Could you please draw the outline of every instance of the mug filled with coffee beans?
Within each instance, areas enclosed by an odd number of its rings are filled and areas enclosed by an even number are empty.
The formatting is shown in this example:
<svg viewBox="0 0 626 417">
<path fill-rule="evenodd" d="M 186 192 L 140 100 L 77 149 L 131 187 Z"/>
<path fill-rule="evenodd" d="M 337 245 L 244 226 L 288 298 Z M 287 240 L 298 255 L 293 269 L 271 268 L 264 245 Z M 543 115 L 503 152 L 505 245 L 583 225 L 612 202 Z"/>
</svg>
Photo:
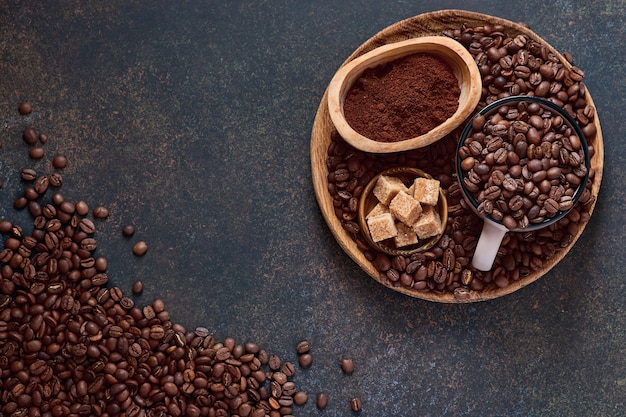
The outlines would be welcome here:
<svg viewBox="0 0 626 417">
<path fill-rule="evenodd" d="M 466 202 L 485 222 L 471 263 L 477 270 L 491 270 L 501 242 L 508 231 L 518 232 L 531 231 L 546 227 L 560 220 L 574 207 L 584 190 L 589 175 L 590 161 L 588 146 L 584 134 L 574 119 L 562 108 L 548 100 L 532 96 L 510 96 L 496 101 L 486 106 L 473 117 L 464 129 L 458 142 L 456 162 L 458 178 Z"/>
</svg>

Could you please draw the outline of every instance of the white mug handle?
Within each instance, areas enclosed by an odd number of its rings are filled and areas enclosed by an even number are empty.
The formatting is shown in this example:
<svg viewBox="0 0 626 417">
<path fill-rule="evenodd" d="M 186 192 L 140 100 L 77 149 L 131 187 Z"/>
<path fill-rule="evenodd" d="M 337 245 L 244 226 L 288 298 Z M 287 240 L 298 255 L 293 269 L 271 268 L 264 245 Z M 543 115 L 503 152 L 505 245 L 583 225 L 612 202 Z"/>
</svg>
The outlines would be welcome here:
<svg viewBox="0 0 626 417">
<path fill-rule="evenodd" d="M 494 261 L 499 249 L 501 243 L 508 229 L 504 226 L 493 221 L 487 218 L 483 218 L 484 222 L 482 231 L 476 247 L 472 262 L 472 266 L 478 270 L 483 271 L 487 271 L 491 270 Z"/>
</svg>

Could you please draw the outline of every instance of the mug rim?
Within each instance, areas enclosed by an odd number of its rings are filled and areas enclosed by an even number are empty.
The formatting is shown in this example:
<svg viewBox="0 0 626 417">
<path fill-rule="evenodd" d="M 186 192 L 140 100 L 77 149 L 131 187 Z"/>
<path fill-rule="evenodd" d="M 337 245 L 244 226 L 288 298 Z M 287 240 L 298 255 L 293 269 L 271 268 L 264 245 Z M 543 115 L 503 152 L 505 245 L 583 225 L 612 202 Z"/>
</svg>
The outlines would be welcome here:
<svg viewBox="0 0 626 417">
<path fill-rule="evenodd" d="M 539 223 L 530 223 L 527 227 L 523 228 L 507 229 L 508 231 L 521 232 L 532 231 L 541 229 L 557 222 L 567 215 L 575 206 L 585 190 L 589 178 L 590 162 L 590 158 L 587 140 L 581 128 L 572 116 L 563 108 L 549 100 L 534 96 L 511 96 L 499 99 L 487 105 L 476 113 L 469 119 L 458 140 L 456 152 L 456 162 L 457 180 L 461 188 L 464 197 L 471 207 L 474 212 L 482 218 L 486 218 L 497 224 L 504 226 L 502 222 L 495 219 L 490 215 L 478 213 L 478 202 L 474 196 L 466 187 L 462 180 L 464 177 L 459 152 L 468 136 L 472 130 L 472 122 L 476 117 L 488 115 L 502 106 L 512 102 L 521 102 L 525 101 L 538 103 L 545 108 L 555 111 L 566 120 L 580 138 L 587 172 L 576 189 L 572 198 L 572 207 L 567 210 L 559 211 L 556 215 Z"/>
</svg>

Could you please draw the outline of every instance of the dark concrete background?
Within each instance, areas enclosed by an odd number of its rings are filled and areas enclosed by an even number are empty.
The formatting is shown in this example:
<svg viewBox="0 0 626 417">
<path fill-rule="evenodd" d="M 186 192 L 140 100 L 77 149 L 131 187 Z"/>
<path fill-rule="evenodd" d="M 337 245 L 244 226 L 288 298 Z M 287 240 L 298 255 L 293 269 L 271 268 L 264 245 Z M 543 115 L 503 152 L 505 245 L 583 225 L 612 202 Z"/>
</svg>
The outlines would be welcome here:
<svg viewBox="0 0 626 417">
<path fill-rule="evenodd" d="M 28 215 L 13 211 L 12 202 L 22 189 L 18 170 L 26 166 L 47 170 L 52 156 L 60 152 L 70 158 L 62 191 L 66 198 L 109 207 L 111 216 L 97 225 L 98 253 L 108 258 L 111 282 L 130 294 L 131 283 L 140 278 L 147 288 L 135 301 L 141 305 L 162 298 L 174 320 L 190 328 L 205 326 L 219 339 L 230 336 L 241 342 L 254 341 L 286 360 L 296 361 L 295 344 L 305 338 L 312 343 L 314 365 L 297 373 L 295 380 L 312 398 L 294 412 L 300 416 L 350 416 L 348 401 L 353 395 L 363 399 L 363 416 L 623 416 L 626 408 L 626 320 L 624 227 L 624 146 L 626 4 L 622 1 L 367 1 L 104 1 L 10 1 L 0 3 L 0 118 L 2 122 L 0 158 L 0 217 L 28 225 Z M 606 157 L 603 183 L 594 215 L 580 240 L 560 264 L 536 283 L 501 299 L 469 305 L 440 305 L 403 296 L 378 284 L 359 269 L 338 246 L 320 214 L 311 184 L 309 145 L 312 122 L 328 82 L 342 61 L 365 40 L 392 23 L 424 12 L 456 7 L 527 23 L 559 51 L 569 51 L 586 74 L 586 84 L 595 101 L 603 129 Z M 48 134 L 47 158 L 37 163 L 30 160 L 19 132 L 30 125 Z M 313 396 L 322 389 L 330 394 L 330 404 L 324 412 L 315 409 Z M 147 256 L 133 257 L 131 244 L 141 238 L 150 244 Z M 353 376 L 342 375 L 338 363 L 346 355 L 357 364 Z M 30 100 L 35 109 L 31 116 L 18 116 L 17 105 Z M 133 222 L 138 229 L 133 239 L 122 238 L 121 226 Z"/>
</svg>

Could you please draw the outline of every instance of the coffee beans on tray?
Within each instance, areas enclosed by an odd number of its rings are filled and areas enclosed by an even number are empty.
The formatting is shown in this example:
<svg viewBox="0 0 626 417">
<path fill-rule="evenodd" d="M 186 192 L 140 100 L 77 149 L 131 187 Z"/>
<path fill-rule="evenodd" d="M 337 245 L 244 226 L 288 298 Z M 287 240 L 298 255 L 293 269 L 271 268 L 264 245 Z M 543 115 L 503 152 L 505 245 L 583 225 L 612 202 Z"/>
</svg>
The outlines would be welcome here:
<svg viewBox="0 0 626 417">
<path fill-rule="evenodd" d="M 484 291 L 505 287 L 534 271 L 540 270 L 548 260 L 570 245 L 580 226 L 588 221 L 595 198 L 591 191 L 595 170 L 590 169 L 588 175 L 589 180 L 578 202 L 566 216 L 543 230 L 509 233 L 505 236 L 492 270 L 484 272 L 471 268 L 471 260 L 483 222 L 467 205 L 455 176 L 456 140 L 455 133 L 425 148 L 396 154 L 377 155 L 367 153 L 351 148 L 336 131 L 331 134 L 331 142 L 327 151 L 328 191 L 332 198 L 335 213 L 345 231 L 354 239 L 358 247 L 379 273 L 379 281 L 385 285 L 440 294 L 451 293 L 460 301 L 468 299 L 471 291 Z M 483 91 L 479 109 L 501 98 L 518 95 L 534 95 L 542 97 L 565 109 L 578 123 L 587 139 L 590 159 L 594 154 L 595 124 L 595 109 L 586 102 L 586 89 L 583 82 L 584 72 L 577 67 L 567 67 L 544 45 L 523 35 L 508 36 L 502 26 L 464 26 L 446 31 L 442 34 L 456 39 L 466 47 L 474 58 L 483 77 Z M 439 181 L 448 200 L 448 224 L 438 244 L 427 252 L 409 256 L 390 256 L 376 251 L 361 237 L 355 205 L 368 181 L 383 170 L 398 166 L 415 167 L 428 172 Z"/>
</svg>

